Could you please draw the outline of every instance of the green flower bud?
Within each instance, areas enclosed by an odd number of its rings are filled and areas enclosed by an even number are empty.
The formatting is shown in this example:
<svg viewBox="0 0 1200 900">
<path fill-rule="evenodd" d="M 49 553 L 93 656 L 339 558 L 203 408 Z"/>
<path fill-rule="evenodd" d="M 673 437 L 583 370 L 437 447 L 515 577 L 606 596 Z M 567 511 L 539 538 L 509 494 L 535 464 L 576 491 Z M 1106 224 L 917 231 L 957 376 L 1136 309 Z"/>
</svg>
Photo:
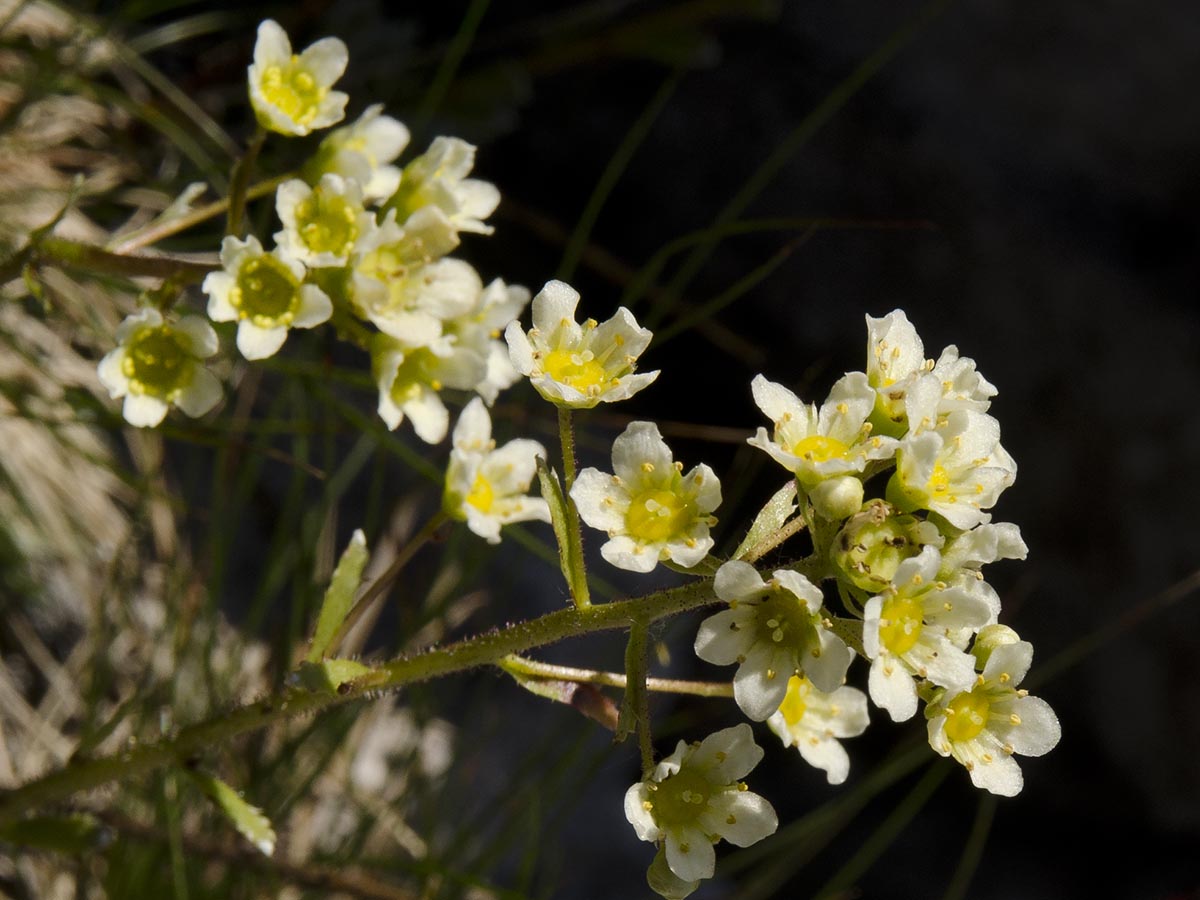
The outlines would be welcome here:
<svg viewBox="0 0 1200 900">
<path fill-rule="evenodd" d="M 840 577 L 853 586 L 873 594 L 878 594 L 890 585 L 897 569 L 903 561 L 917 555 L 925 544 L 941 547 L 942 539 L 936 527 L 929 522 L 911 515 L 899 514 L 891 504 L 875 498 L 862 506 L 861 511 L 850 518 L 835 539 L 831 559 Z"/>
<path fill-rule="evenodd" d="M 828 479 L 817 484 L 809 493 L 809 497 L 817 513 L 824 518 L 834 521 L 843 520 L 858 512 L 862 505 L 864 488 L 862 482 L 857 476 L 847 475 Z"/>
<path fill-rule="evenodd" d="M 971 653 L 976 657 L 976 669 L 982 672 L 991 654 L 997 647 L 1016 643 L 1020 641 L 1019 635 L 1010 627 L 1002 624 L 992 624 L 981 629 L 977 635 Z"/>
</svg>

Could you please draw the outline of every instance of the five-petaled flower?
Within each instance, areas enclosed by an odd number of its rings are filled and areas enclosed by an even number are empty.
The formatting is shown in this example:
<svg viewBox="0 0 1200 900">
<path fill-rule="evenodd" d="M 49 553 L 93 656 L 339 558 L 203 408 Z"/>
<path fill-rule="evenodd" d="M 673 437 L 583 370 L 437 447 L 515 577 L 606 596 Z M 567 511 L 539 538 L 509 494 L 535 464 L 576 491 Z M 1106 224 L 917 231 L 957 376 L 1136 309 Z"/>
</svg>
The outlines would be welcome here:
<svg viewBox="0 0 1200 900">
<path fill-rule="evenodd" d="M 253 235 L 244 241 L 229 235 L 223 241 L 221 251 L 222 270 L 207 274 L 202 287 L 209 297 L 208 316 L 215 321 L 238 321 L 237 345 L 243 356 L 254 361 L 275 355 L 283 344 L 290 328 L 311 328 L 328 320 L 333 308 L 329 298 L 318 286 L 304 283 L 306 271 L 302 263 L 277 249 L 268 253 Z"/>
<path fill-rule="evenodd" d="M 672 872 L 686 883 L 712 877 L 715 865 L 714 843 L 722 838 L 739 847 L 749 846 L 777 831 L 778 819 L 768 800 L 750 791 L 742 780 L 763 757 L 763 750 L 755 744 L 750 726 L 744 723 L 715 733 L 693 745 L 680 740 L 675 752 L 660 762 L 648 778 L 631 786 L 625 796 L 625 814 L 641 840 L 664 843 L 666 860 Z"/>
<path fill-rule="evenodd" d="M 785 747 L 795 746 L 804 760 L 814 767 L 825 771 L 829 784 L 841 784 L 847 779 L 850 763 L 849 756 L 837 739 L 862 735 L 868 724 L 867 698 L 863 691 L 844 685 L 829 693 L 820 691 L 806 678 L 793 675 L 788 682 L 787 692 L 779 709 L 768 718 L 767 725 L 781 740 Z"/>
<path fill-rule="evenodd" d="M 791 675 L 805 675 L 822 691 L 833 692 L 841 685 L 854 654 L 831 630 L 821 611 L 823 593 L 802 574 L 788 569 L 776 570 L 768 582 L 748 563 L 735 560 L 724 563 L 715 575 L 714 593 L 731 607 L 702 621 L 695 642 L 695 651 L 700 658 L 717 665 L 739 664 L 733 680 L 734 700 L 750 719 L 764 721 L 782 705 Z"/>
<path fill-rule="evenodd" d="M 710 514 L 721 502 L 720 483 L 710 467 L 702 463 L 684 474 L 682 463 L 677 463 L 654 423 L 634 422 L 614 441 L 612 455 L 614 475 L 591 468 L 581 471 L 570 493 L 582 519 L 591 527 L 608 532 L 609 540 L 601 547 L 601 555 L 613 565 L 633 572 L 649 572 L 663 559 L 687 568 L 697 565 L 714 545 L 708 529 L 717 522 Z"/>
<path fill-rule="evenodd" d="M 348 95 L 330 88 L 344 72 L 348 61 L 348 49 L 342 40 L 331 37 L 319 40 L 298 55 L 294 54 L 287 34 L 274 20 L 265 20 L 259 25 L 253 63 L 248 70 L 249 94 L 251 104 L 262 127 L 284 135 L 301 136 L 342 121 Z"/>
<path fill-rule="evenodd" d="M 929 741 L 933 749 L 942 756 L 951 756 L 967 769 L 975 786 L 1001 796 L 1014 796 L 1023 788 L 1023 775 L 1012 755 L 1040 756 L 1055 748 L 1061 736 L 1061 727 L 1055 714 L 1047 703 L 1018 688 L 1032 662 L 1033 648 L 1030 643 L 1018 640 L 989 650 L 981 673 L 970 690 L 958 692 L 948 690 L 936 697 L 926 708 Z M 986 643 L 986 628 L 979 638 Z"/>
<path fill-rule="evenodd" d="M 176 405 L 192 418 L 206 413 L 220 400 L 222 393 L 219 381 L 201 362 L 215 354 L 218 348 L 218 339 L 210 324 L 199 316 L 186 316 L 175 322 L 167 322 L 157 309 L 146 307 L 126 318 L 116 332 L 118 346 L 103 357 L 98 367 L 99 378 L 113 399 L 124 397 L 123 416 L 130 424 L 140 427 L 154 427 L 162 421 L 171 405 Z"/>
<path fill-rule="evenodd" d="M 602 402 L 612 402 L 628 398 L 654 381 L 660 372 L 633 374 L 637 359 L 649 344 L 652 334 L 648 329 L 641 328 L 628 310 L 621 306 L 614 316 L 600 325 L 590 318 L 582 326 L 575 322 L 575 311 L 581 295 L 562 281 L 550 281 L 532 300 L 533 328 L 526 334 L 517 322 L 510 323 L 505 333 L 512 363 L 521 374 L 529 377 L 535 389 L 546 399 L 560 407 L 591 408 Z"/>
<path fill-rule="evenodd" d="M 493 544 L 500 542 L 500 526 L 521 521 L 550 521 L 549 507 L 545 499 L 527 494 L 536 472 L 536 458 L 547 456 L 544 447 L 534 440 L 515 439 L 498 448 L 491 436 L 491 420 L 483 401 L 477 396 L 469 402 L 460 415 L 452 436 L 453 444 L 447 471 L 443 505 L 448 514 L 465 522 L 471 531 Z"/>
</svg>

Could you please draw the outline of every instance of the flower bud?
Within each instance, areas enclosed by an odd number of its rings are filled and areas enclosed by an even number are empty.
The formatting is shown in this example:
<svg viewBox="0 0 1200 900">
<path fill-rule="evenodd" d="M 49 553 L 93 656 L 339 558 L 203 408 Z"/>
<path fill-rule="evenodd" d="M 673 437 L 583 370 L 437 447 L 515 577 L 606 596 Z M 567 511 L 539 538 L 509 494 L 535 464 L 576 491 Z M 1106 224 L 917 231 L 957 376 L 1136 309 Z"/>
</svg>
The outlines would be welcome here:
<svg viewBox="0 0 1200 900">
<path fill-rule="evenodd" d="M 854 514 L 861 508 L 863 497 L 863 482 L 852 474 L 823 480 L 809 492 L 809 497 L 818 514 L 827 519 L 836 521 L 845 519 Z"/>
<path fill-rule="evenodd" d="M 992 624 L 984 627 L 978 633 L 971 651 L 976 659 L 976 668 L 981 671 L 984 669 L 993 651 L 998 647 L 1016 643 L 1020 641 L 1020 637 L 1011 627 L 1001 624 Z"/>
</svg>

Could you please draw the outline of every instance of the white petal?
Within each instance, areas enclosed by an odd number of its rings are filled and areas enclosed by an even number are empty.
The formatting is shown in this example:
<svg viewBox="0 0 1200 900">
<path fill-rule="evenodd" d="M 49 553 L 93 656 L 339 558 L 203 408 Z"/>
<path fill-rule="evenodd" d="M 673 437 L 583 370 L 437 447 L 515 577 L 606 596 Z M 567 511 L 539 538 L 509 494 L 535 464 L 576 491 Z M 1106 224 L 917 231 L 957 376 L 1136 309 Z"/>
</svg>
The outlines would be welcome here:
<svg viewBox="0 0 1200 900">
<path fill-rule="evenodd" d="M 746 661 L 740 665 L 733 681 L 735 702 L 752 721 L 764 721 L 779 708 L 786 694 L 787 683 L 792 671 L 785 669 L 781 670 L 773 668 L 775 652 L 770 648 L 755 645 L 746 656 Z M 773 672 L 774 677 L 768 678 L 768 669 Z"/>
<path fill-rule="evenodd" d="M 239 313 L 229 300 L 229 295 L 236 282 L 234 276 L 224 271 L 216 271 L 208 274 L 202 284 L 202 289 L 209 297 L 207 308 L 207 314 L 214 321 L 222 322 L 229 321 L 236 321 Z"/>
<path fill-rule="evenodd" d="M 697 881 L 712 877 L 715 869 L 715 852 L 711 843 L 701 829 L 694 827 L 668 830 L 665 834 L 665 851 L 669 867 L 678 877 L 685 881 Z"/>
<path fill-rule="evenodd" d="M 486 452 L 489 448 L 491 437 L 491 421 L 486 406 L 477 398 L 469 402 L 460 414 L 453 433 L 452 443 L 455 449 L 466 451 Z"/>
<path fill-rule="evenodd" d="M 823 599 L 823 593 L 811 583 L 807 577 L 793 570 L 781 569 L 774 571 L 773 577 L 781 586 L 800 600 L 809 613 L 819 613 Z"/>
<path fill-rule="evenodd" d="M 574 320 L 575 310 L 580 298 L 580 294 L 564 282 L 552 280 L 532 299 L 533 325 L 548 336 L 559 324 L 562 319 Z M 514 364 L 521 371 L 521 366 L 514 357 Z"/>
<path fill-rule="evenodd" d="M 326 37 L 315 42 L 300 54 L 299 65 L 308 70 L 318 84 L 326 87 L 331 86 L 344 72 L 348 63 L 348 49 L 343 41 L 335 37 Z"/>
<path fill-rule="evenodd" d="M 745 777 L 763 759 L 764 751 L 754 741 L 752 728 L 746 722 L 735 726 L 717 731 L 705 738 L 693 752 L 688 763 L 703 770 L 711 782 L 722 785 L 734 783 Z"/>
<path fill-rule="evenodd" d="M 293 321 L 293 327 L 302 328 L 312 328 L 329 320 L 333 311 L 333 306 L 329 297 L 317 285 L 305 284 L 300 287 L 300 303 Z"/>
<path fill-rule="evenodd" d="M 161 399 L 147 395 L 127 394 L 123 406 L 123 416 L 128 423 L 137 427 L 154 427 L 161 423 L 168 410 L 168 404 Z"/>
<path fill-rule="evenodd" d="M 972 760 L 973 766 L 970 772 L 971 781 L 975 786 L 1000 796 L 1010 797 L 1019 794 L 1023 786 L 1023 777 L 1019 766 L 1014 758 L 1001 752 L 989 754 L 991 762 L 984 762 L 980 756 Z"/>
<path fill-rule="evenodd" d="M 872 701 L 878 706 L 886 710 L 894 722 L 905 721 L 916 714 L 918 697 L 915 683 L 908 671 L 896 659 L 885 653 L 874 660 L 871 667 L 869 677 L 869 690 Z"/>
<path fill-rule="evenodd" d="M 173 327 L 176 333 L 182 336 L 189 352 L 198 359 L 205 359 L 214 355 L 219 348 L 219 342 L 216 334 L 210 323 L 202 317 L 193 315 L 183 316 Z"/>
<path fill-rule="evenodd" d="M 778 827 L 778 818 L 771 804 L 758 794 L 748 791 L 730 791 L 711 798 L 710 809 L 700 818 L 704 828 L 738 847 L 747 847 L 775 833 Z"/>
<path fill-rule="evenodd" d="M 658 473 L 668 471 L 673 464 L 673 457 L 654 422 L 635 421 L 629 424 L 623 433 L 614 440 L 612 451 L 613 472 L 629 485 L 632 492 L 633 486 L 644 480 L 643 465 L 648 464 Z"/>
<path fill-rule="evenodd" d="M 519 322 L 514 321 L 507 326 L 504 334 L 509 350 L 510 360 L 515 369 L 523 375 L 528 376 L 533 372 L 533 350 L 528 339 Z"/>
<path fill-rule="evenodd" d="M 601 546 L 601 556 L 614 567 L 645 574 L 653 570 L 660 559 L 657 550 L 643 545 L 624 535 L 617 535 Z"/>
<path fill-rule="evenodd" d="M 125 357 L 125 347 L 117 347 L 103 357 L 97 368 L 97 374 L 102 384 L 109 393 L 111 398 L 116 399 L 125 395 L 128 389 L 128 380 L 123 371 L 123 361 Z"/>
<path fill-rule="evenodd" d="M 209 411 L 222 399 L 223 393 L 220 382 L 214 374 L 201 364 L 195 364 L 191 383 L 181 391 L 175 401 L 177 406 L 187 415 L 194 418 L 204 415 Z"/>
<path fill-rule="evenodd" d="M 288 329 L 284 327 L 266 329 L 256 326 L 249 320 L 243 320 L 239 323 L 237 337 L 237 346 L 245 358 L 249 360 L 256 360 L 268 358 L 276 353 L 286 340 Z"/>
<path fill-rule="evenodd" d="M 738 609 L 723 610 L 705 619 L 699 627 L 693 650 L 699 658 L 716 665 L 733 665 L 739 656 L 744 654 L 753 640 L 753 610 L 744 606 Z"/>
<path fill-rule="evenodd" d="M 662 837 L 662 832 L 656 824 L 650 811 L 646 809 L 644 804 L 650 801 L 652 795 L 648 790 L 645 783 L 639 782 L 633 785 L 627 790 L 624 800 L 624 809 L 627 820 L 633 827 L 639 838 L 644 841 L 659 841 Z"/>
<path fill-rule="evenodd" d="M 779 384 L 769 381 L 763 375 L 756 375 L 752 382 L 752 391 L 756 405 L 771 421 L 778 421 L 788 413 L 795 417 L 803 417 L 804 405 L 794 393 Z"/>
<path fill-rule="evenodd" d="M 804 671 L 817 689 L 826 693 L 834 691 L 843 683 L 848 668 L 854 657 L 854 653 L 831 631 L 819 626 L 818 631 L 821 653 L 817 658 L 808 653 L 801 661 Z"/>
<path fill-rule="evenodd" d="M 714 591 L 719 598 L 726 601 L 744 600 L 761 593 L 766 589 L 766 585 L 754 567 L 748 563 L 737 560 L 732 560 L 723 564 L 717 571 L 714 582 Z"/>
<path fill-rule="evenodd" d="M 814 733 L 811 738 L 800 739 L 795 744 L 803 759 L 810 765 L 826 772 L 829 785 L 836 785 L 844 783 L 849 774 L 850 762 L 848 754 L 837 740 Z"/>
<path fill-rule="evenodd" d="M 614 485 L 611 476 L 593 468 L 587 468 L 579 473 L 570 493 L 582 519 L 588 526 L 606 532 L 619 532 L 625 528 L 625 515 L 628 508 L 628 497 L 620 488 Z"/>
<path fill-rule="evenodd" d="M 278 23 L 268 18 L 259 24 L 257 31 L 257 38 L 253 53 L 254 65 L 261 68 L 276 64 L 287 62 L 292 54 L 291 45 L 286 33 Z"/>
<path fill-rule="evenodd" d="M 989 657 L 982 673 L 987 681 L 998 680 L 1002 674 L 1008 674 L 1008 684 L 1014 687 L 1022 682 L 1032 662 L 1033 648 L 1031 643 L 1024 640 L 996 647 Z"/>
<path fill-rule="evenodd" d="M 1015 700 L 1011 705 L 1011 712 L 1019 716 L 1020 725 L 1010 727 L 1000 731 L 1001 738 L 1011 745 L 1016 753 L 1026 756 L 1037 757 L 1049 752 L 1057 745 L 1061 737 L 1061 726 L 1056 715 L 1048 703 L 1037 697 L 1028 696 Z"/>
<path fill-rule="evenodd" d="M 449 415 L 445 406 L 436 392 L 425 388 L 416 399 L 406 402 L 402 408 L 411 420 L 415 431 L 422 440 L 430 444 L 437 444 L 446 436 L 449 426 Z"/>
</svg>

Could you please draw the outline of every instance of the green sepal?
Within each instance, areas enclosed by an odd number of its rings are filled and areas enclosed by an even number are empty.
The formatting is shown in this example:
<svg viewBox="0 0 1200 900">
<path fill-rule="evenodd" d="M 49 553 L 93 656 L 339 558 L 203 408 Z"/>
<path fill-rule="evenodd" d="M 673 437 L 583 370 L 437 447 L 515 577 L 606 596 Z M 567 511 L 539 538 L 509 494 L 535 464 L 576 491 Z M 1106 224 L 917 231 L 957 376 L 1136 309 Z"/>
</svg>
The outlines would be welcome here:
<svg viewBox="0 0 1200 900">
<path fill-rule="evenodd" d="M 330 645 L 353 606 L 355 595 L 361 583 L 362 574 L 369 557 L 364 533 L 360 529 L 355 531 L 348 546 L 341 556 L 324 597 L 311 644 L 306 660 L 311 663 L 319 662 L 330 649 Z"/>
<path fill-rule="evenodd" d="M 270 821 L 261 810 L 244 800 L 240 794 L 225 782 L 209 774 L 190 769 L 184 769 L 189 777 L 229 820 L 239 833 L 264 855 L 271 856 L 275 848 L 276 834 Z"/>
<path fill-rule="evenodd" d="M 0 842 L 9 843 L 42 850 L 74 855 L 94 850 L 104 845 L 109 835 L 96 819 L 87 814 L 73 814 L 64 816 L 30 818 L 0 825 Z"/>
<path fill-rule="evenodd" d="M 756 516 L 747 533 L 733 554 L 731 558 L 753 562 L 759 558 L 765 550 L 758 552 L 760 547 L 769 548 L 769 543 L 774 534 L 780 530 L 797 509 L 795 501 L 796 491 L 796 481 L 792 479 L 771 497 Z"/>
<path fill-rule="evenodd" d="M 561 571 L 570 589 L 572 597 L 587 596 L 577 590 L 577 566 L 573 563 L 565 495 L 556 472 L 550 468 L 544 459 L 537 457 L 537 472 L 542 496 L 546 501 L 550 511 L 552 528 L 556 537 Z"/>
<path fill-rule="evenodd" d="M 295 672 L 295 679 L 298 686 L 313 693 L 329 693 L 336 692 L 340 686 L 373 671 L 369 666 L 352 659 L 327 659 L 317 662 L 304 661 Z"/>
</svg>

